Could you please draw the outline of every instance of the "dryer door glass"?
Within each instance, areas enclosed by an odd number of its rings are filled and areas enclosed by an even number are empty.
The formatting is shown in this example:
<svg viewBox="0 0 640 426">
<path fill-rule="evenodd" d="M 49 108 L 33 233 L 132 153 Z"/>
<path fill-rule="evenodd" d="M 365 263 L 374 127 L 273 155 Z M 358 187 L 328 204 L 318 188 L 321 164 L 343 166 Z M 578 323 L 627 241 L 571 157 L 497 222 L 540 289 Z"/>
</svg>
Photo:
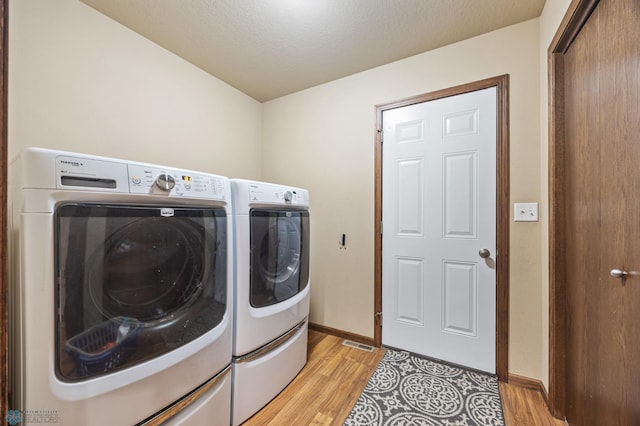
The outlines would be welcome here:
<svg viewBox="0 0 640 426">
<path fill-rule="evenodd" d="M 300 292 L 309 284 L 309 213 L 305 211 L 278 210 L 278 211 L 253 209 L 250 213 L 251 257 L 250 302 L 253 307 L 264 307 L 281 302 L 294 296 Z"/>
<path fill-rule="evenodd" d="M 56 211 L 57 272 L 57 373 L 62 380 L 78 380 L 108 373 L 160 356 L 192 341 L 213 329 L 221 323 L 226 312 L 227 270 L 227 234 L 226 215 L 224 209 L 111 206 L 87 204 L 64 204 Z"/>
</svg>

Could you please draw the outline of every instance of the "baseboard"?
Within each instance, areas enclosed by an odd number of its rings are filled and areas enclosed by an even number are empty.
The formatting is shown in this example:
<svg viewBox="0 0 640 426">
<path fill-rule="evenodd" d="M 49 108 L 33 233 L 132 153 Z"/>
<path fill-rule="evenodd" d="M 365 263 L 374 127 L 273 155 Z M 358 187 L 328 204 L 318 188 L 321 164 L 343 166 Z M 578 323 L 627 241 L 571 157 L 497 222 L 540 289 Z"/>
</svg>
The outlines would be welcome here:
<svg viewBox="0 0 640 426">
<path fill-rule="evenodd" d="M 512 385 L 544 393 L 544 388 L 543 383 L 539 380 L 534 379 L 509 373 L 508 378 L 508 384 Z"/>
<path fill-rule="evenodd" d="M 371 346 L 375 346 L 373 337 L 371 338 L 357 334 L 333 328 L 322 325 L 309 322 L 309 329 L 342 338 L 365 344 Z"/>
<path fill-rule="evenodd" d="M 546 405 L 550 412 L 551 412 L 551 409 L 549 399 L 549 395 L 547 390 L 545 386 L 541 383 L 541 393 L 544 401 Z"/>
<path fill-rule="evenodd" d="M 549 395 L 547 390 L 542 381 L 534 379 L 513 374 L 508 374 L 508 384 L 536 391 L 540 393 L 547 408 L 551 413 L 551 409 L 549 401 Z"/>
</svg>

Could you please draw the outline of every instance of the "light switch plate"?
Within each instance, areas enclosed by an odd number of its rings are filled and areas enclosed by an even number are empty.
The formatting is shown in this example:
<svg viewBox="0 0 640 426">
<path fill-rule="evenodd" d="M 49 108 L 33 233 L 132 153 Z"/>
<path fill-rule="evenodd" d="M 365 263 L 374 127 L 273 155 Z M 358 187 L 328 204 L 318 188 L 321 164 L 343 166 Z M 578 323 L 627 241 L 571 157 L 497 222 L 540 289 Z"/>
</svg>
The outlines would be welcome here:
<svg viewBox="0 0 640 426">
<path fill-rule="evenodd" d="M 523 221 L 538 221 L 538 203 L 514 203 L 514 222 Z"/>
</svg>

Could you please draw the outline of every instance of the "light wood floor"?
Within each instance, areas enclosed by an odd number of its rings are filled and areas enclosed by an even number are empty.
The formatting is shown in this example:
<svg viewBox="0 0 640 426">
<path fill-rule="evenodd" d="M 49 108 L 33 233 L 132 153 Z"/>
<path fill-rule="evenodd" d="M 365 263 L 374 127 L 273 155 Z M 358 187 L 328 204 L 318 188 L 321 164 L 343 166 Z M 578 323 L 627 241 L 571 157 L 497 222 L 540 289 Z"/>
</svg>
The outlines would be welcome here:
<svg viewBox="0 0 640 426">
<path fill-rule="evenodd" d="M 383 355 L 385 350 L 377 348 L 371 353 L 342 345 L 343 339 L 315 331 L 309 331 L 308 362 L 298 376 L 275 398 L 265 407 L 243 424 L 247 426 L 271 426 L 342 425 Z M 563 426 L 564 422 L 554 419 L 548 411 L 540 393 L 531 390 L 501 383 L 501 392 L 505 417 L 507 426 Z"/>
</svg>

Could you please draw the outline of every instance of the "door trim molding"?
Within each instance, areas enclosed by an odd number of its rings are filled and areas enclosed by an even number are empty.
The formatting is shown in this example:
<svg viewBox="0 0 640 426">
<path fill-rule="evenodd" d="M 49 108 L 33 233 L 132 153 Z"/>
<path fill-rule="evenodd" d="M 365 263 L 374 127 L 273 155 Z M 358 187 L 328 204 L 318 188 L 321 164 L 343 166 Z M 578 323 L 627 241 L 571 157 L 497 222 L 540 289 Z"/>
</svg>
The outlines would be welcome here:
<svg viewBox="0 0 640 426">
<path fill-rule="evenodd" d="M 381 231 L 382 207 L 382 115 L 384 111 L 475 91 L 496 86 L 496 102 L 497 112 L 496 135 L 497 152 L 496 173 L 497 178 L 496 217 L 497 247 L 498 252 L 496 276 L 496 373 L 499 380 L 508 383 L 509 296 L 509 193 L 509 74 L 495 77 L 399 100 L 376 106 L 375 151 L 374 238 L 374 344 L 380 347 L 382 336 L 382 322 L 378 312 L 382 312 L 382 236 Z"/>
<path fill-rule="evenodd" d="M 8 402 L 9 391 L 8 382 L 8 301 L 7 297 L 8 285 L 8 246 L 7 225 L 7 175 L 8 163 L 7 159 L 8 151 L 8 20 L 8 0 L 0 0 L 0 135 L 0 166 L 2 183 L 0 187 L 0 201 L 3 207 L 0 211 L 0 346 L 2 350 L 0 354 L 0 415 L 3 419 L 9 407 Z"/>
<path fill-rule="evenodd" d="M 548 403 L 551 414 L 556 418 L 564 419 L 566 412 L 566 352 L 565 340 L 567 331 L 565 270 L 566 260 L 564 255 L 565 249 L 566 233 L 561 225 L 563 212 L 565 181 L 563 166 L 565 158 L 564 149 L 564 69 L 563 56 L 586 22 L 600 0 L 573 0 L 568 9 L 548 49 L 549 145 L 549 181 L 548 185 L 549 197 L 549 394 Z"/>
</svg>

